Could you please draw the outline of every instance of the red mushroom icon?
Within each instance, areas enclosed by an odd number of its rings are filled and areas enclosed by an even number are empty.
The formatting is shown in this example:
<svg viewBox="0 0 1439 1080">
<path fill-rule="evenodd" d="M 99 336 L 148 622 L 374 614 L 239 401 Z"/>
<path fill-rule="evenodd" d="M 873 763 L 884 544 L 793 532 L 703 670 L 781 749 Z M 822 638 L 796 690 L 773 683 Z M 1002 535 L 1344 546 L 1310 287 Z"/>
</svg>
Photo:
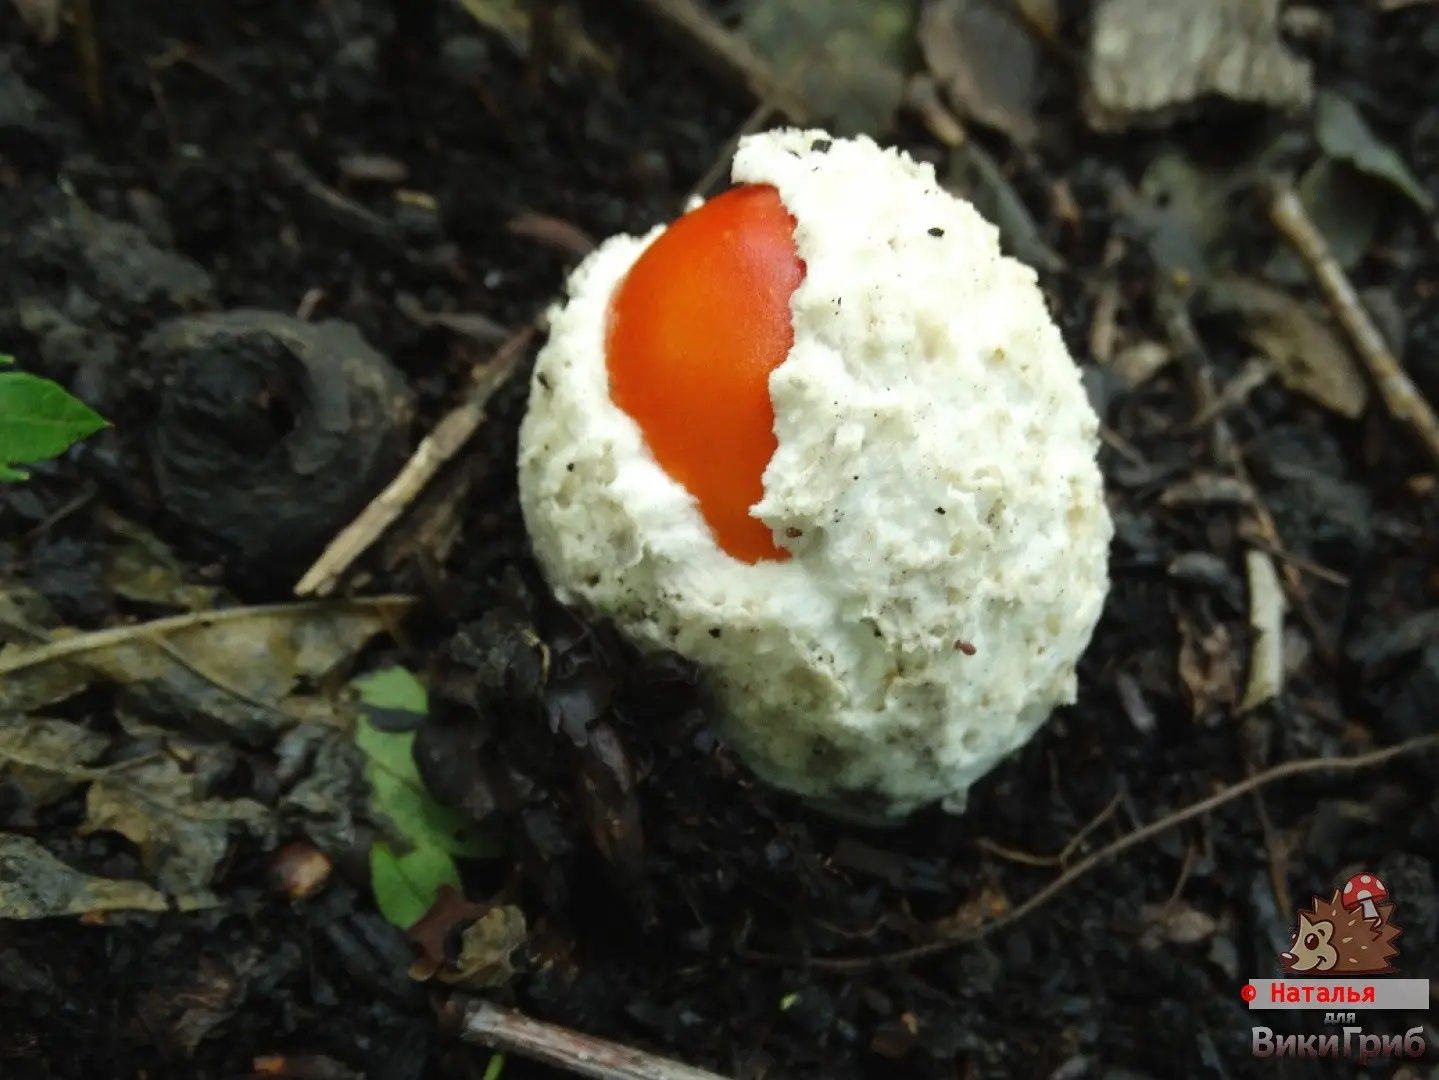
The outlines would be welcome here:
<svg viewBox="0 0 1439 1080">
<path fill-rule="evenodd" d="M 1382 917 L 1376 905 L 1388 899 L 1388 889 L 1378 877 L 1370 873 L 1362 872 L 1351 877 L 1345 885 L 1342 894 L 1342 904 L 1347 911 L 1352 912 L 1362 907 L 1366 919 L 1382 921 Z"/>
</svg>

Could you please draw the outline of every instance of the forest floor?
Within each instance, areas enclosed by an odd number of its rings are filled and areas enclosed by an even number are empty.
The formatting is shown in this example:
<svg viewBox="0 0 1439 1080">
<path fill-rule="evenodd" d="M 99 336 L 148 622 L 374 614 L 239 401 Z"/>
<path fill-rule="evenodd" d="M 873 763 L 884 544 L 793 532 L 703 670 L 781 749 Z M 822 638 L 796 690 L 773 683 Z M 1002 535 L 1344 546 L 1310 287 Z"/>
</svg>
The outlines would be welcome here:
<svg viewBox="0 0 1439 1080">
<path fill-rule="evenodd" d="M 1276 976 L 1299 910 L 1365 870 L 1389 884 L 1403 975 L 1439 971 L 1439 466 L 1368 370 L 1397 359 L 1429 401 L 1439 401 L 1439 6 L 1350 0 L 1284 12 L 1282 40 L 1254 29 L 1221 51 L 1257 53 L 1221 77 L 1190 56 L 1099 72 L 1096 42 L 1133 3 L 1100 0 L 1093 16 L 1021 31 L 976 0 L 932 2 L 893 62 L 875 37 L 794 94 L 772 81 L 792 43 L 772 35 L 749 58 L 726 47 L 769 16 L 763 4 L 709 4 L 710 38 L 674 27 L 656 2 L 517 3 L 73 3 L 50 33 L 46 2 L 0 4 L 0 352 L 73 390 L 113 425 L 0 495 L 0 1078 L 229 1080 L 250 1075 L 315 1080 L 555 1080 L 574 1071 L 460 1038 L 453 1002 L 484 998 L 542 1021 L 738 1080 L 1336 1076 L 1336 1062 L 1255 1057 L 1252 1030 L 1322 1034 L 1325 1010 L 1250 1013 L 1240 988 Z M 754 783 L 711 733 L 683 662 L 642 657 L 555 606 L 530 562 L 514 486 L 515 439 L 542 314 L 594 241 L 673 218 L 693 190 L 717 191 L 737 133 L 785 116 L 871 128 L 925 160 L 1001 224 L 1008 249 L 1035 267 L 1105 422 L 1102 460 L 1116 523 L 1110 602 L 1081 668 L 1081 698 L 976 789 L 964 817 L 927 813 L 892 832 L 836 824 Z M 476 834 L 434 853 L 438 875 L 459 874 L 407 936 L 393 880 L 374 871 L 387 820 L 381 786 L 408 768 Z M 464 438 L 378 540 L 338 565 L 340 602 L 295 596 L 295 584 L 454 409 Z M 1318 286 L 1303 226 L 1319 228 L 1359 304 Z M 1436 1031 L 1418 1012 L 1363 1015 L 1366 1032 Z M 367 686 L 361 741 L 345 683 L 378 670 Z M 1378 1061 L 1382 1075 L 1439 1076 L 1423 1059 Z M 923 67 L 897 120 L 884 88 Z M 1366 312 L 1381 342 L 1354 345 Z M 1175 41 L 1201 32 L 1176 14 Z"/>
</svg>

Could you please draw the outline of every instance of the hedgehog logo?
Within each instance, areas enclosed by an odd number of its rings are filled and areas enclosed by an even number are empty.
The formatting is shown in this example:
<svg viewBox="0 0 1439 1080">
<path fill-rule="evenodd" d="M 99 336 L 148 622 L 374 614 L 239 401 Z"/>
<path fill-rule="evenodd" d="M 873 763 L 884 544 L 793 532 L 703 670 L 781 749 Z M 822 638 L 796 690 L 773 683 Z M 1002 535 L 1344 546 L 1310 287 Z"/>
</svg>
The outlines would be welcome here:
<svg viewBox="0 0 1439 1080">
<path fill-rule="evenodd" d="M 1298 912 L 1289 950 L 1280 955 L 1283 971 L 1292 974 L 1334 975 L 1375 975 L 1395 972 L 1392 960 L 1400 953 L 1394 942 L 1403 932 L 1392 920 L 1394 905 L 1388 898 L 1388 888 L 1373 873 L 1361 872 L 1351 877 L 1342 889 L 1337 889 L 1328 900 L 1315 896 L 1311 907 Z"/>
</svg>

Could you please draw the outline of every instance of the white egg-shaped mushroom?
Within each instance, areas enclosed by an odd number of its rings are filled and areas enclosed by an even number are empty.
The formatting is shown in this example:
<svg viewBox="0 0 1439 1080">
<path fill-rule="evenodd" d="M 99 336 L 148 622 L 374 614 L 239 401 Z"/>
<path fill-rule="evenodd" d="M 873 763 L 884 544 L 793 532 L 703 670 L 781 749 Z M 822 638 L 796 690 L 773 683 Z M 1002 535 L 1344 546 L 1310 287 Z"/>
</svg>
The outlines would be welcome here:
<svg viewBox="0 0 1439 1080">
<path fill-rule="evenodd" d="M 573 273 L 536 362 L 517 460 L 520 498 L 535 557 L 558 599 L 592 616 L 607 617 L 641 649 L 673 649 L 700 665 L 727 739 L 753 771 L 770 784 L 847 813 L 892 818 L 933 802 L 962 813 L 971 785 L 1031 738 L 1055 709 L 1077 699 L 1077 662 L 1090 642 L 1106 597 L 1112 525 L 1096 460 L 1098 421 L 1031 269 L 1001 254 L 996 228 L 937 182 L 932 167 L 870 141 L 788 128 L 744 138 L 733 160 L 733 182 L 772 187 L 793 220 L 793 243 L 804 272 L 788 301 L 792 345 L 767 378 L 774 444 L 751 515 L 787 557 L 746 561 L 723 550 L 696 496 L 660 464 L 640 423 L 614 402 L 607 356 L 614 295 L 665 227 L 605 241 Z"/>
</svg>

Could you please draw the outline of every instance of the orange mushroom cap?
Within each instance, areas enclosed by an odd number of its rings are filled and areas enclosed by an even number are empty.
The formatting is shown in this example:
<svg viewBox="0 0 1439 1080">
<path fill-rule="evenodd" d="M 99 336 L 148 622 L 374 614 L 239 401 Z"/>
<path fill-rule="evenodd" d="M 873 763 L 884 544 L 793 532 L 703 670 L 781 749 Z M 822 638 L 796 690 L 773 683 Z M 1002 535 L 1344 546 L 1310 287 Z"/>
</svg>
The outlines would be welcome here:
<svg viewBox="0 0 1439 1080">
<path fill-rule="evenodd" d="M 639 425 L 651 453 L 666 473 L 694 497 L 720 549 L 746 563 L 788 558 L 768 527 L 748 512 L 763 496 L 763 474 L 777 446 L 768 376 L 787 356 L 794 339 L 789 300 L 806 273 L 793 238 L 795 222 L 772 185 L 747 185 L 733 188 L 677 219 L 642 253 L 612 297 L 605 349 L 611 399 Z"/>
</svg>

